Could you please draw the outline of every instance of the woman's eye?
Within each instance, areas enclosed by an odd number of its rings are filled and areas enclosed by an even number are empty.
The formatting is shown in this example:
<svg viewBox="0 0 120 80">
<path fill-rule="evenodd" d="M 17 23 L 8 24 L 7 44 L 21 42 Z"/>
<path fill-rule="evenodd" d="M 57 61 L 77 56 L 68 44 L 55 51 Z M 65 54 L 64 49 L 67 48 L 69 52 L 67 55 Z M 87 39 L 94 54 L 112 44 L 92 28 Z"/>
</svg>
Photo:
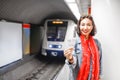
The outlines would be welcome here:
<svg viewBox="0 0 120 80">
<path fill-rule="evenodd" d="M 88 23 L 87 26 L 91 26 L 92 25 Z"/>
<path fill-rule="evenodd" d="M 85 26 L 84 22 L 82 25 L 81 23 L 81 26 Z"/>
</svg>

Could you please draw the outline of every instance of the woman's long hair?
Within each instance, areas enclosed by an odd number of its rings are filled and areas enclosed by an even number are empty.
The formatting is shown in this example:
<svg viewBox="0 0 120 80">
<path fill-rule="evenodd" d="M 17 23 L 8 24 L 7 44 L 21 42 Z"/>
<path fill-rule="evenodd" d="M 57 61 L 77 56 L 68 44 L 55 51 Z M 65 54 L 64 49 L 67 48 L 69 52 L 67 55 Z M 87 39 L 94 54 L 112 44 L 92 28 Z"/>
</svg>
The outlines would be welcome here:
<svg viewBox="0 0 120 80">
<path fill-rule="evenodd" d="M 90 19 L 92 22 L 93 28 L 90 34 L 92 36 L 94 36 L 96 33 L 97 32 L 95 23 L 94 22 L 93 17 L 90 15 L 84 15 L 82 16 L 81 16 L 77 24 L 77 31 L 78 35 L 81 35 L 80 26 L 82 20 L 86 18 Z"/>
</svg>

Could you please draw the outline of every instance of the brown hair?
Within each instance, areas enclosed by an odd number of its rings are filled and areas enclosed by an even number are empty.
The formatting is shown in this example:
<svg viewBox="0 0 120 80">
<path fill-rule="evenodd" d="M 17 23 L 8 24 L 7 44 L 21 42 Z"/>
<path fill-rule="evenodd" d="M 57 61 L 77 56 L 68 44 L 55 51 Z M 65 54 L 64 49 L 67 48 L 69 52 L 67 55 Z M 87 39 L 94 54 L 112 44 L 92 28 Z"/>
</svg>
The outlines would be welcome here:
<svg viewBox="0 0 120 80">
<path fill-rule="evenodd" d="M 77 31 L 78 35 L 81 35 L 80 26 L 82 20 L 86 18 L 90 19 L 92 22 L 93 28 L 90 34 L 92 36 L 94 36 L 96 33 L 97 32 L 95 23 L 94 22 L 93 17 L 90 15 L 84 15 L 82 16 L 81 16 L 77 24 Z"/>
</svg>

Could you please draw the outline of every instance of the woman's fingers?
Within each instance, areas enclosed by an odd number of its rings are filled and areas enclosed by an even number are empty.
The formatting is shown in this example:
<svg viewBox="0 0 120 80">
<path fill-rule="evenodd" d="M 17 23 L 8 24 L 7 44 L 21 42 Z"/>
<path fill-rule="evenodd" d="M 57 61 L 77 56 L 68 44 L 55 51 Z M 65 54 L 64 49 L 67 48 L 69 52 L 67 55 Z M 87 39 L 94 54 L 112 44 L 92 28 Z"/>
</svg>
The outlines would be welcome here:
<svg viewBox="0 0 120 80">
<path fill-rule="evenodd" d="M 64 56 L 68 59 L 69 59 L 73 56 L 72 55 L 73 48 L 70 48 L 64 51 Z"/>
</svg>

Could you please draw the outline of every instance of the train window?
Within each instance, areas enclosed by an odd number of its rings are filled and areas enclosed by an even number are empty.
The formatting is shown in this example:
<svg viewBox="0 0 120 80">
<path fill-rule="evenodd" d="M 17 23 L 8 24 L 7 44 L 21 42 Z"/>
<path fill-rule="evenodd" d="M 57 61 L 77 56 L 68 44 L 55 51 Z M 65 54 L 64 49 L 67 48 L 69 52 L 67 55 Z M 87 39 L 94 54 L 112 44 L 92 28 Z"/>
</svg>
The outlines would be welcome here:
<svg viewBox="0 0 120 80">
<path fill-rule="evenodd" d="M 52 23 L 52 21 L 49 21 L 47 25 L 47 37 L 48 41 L 64 41 L 66 33 L 67 27 L 67 23 L 69 22 L 65 21 L 63 23 L 57 24 Z"/>
</svg>

